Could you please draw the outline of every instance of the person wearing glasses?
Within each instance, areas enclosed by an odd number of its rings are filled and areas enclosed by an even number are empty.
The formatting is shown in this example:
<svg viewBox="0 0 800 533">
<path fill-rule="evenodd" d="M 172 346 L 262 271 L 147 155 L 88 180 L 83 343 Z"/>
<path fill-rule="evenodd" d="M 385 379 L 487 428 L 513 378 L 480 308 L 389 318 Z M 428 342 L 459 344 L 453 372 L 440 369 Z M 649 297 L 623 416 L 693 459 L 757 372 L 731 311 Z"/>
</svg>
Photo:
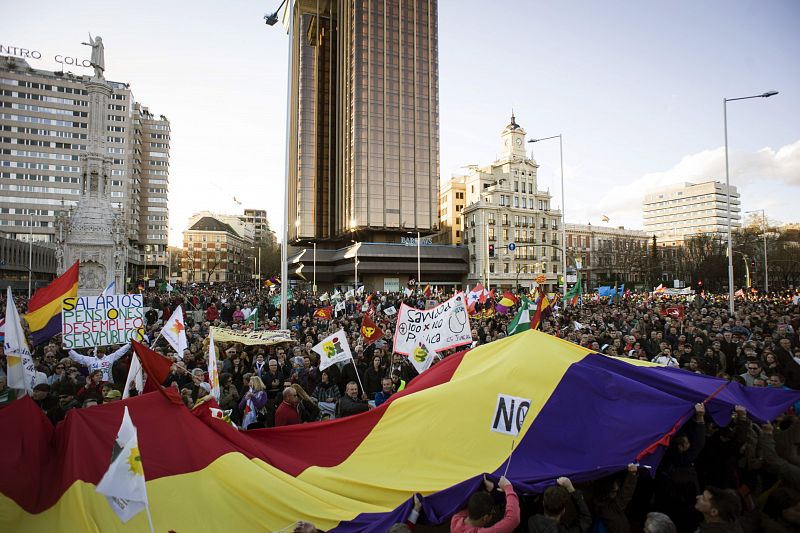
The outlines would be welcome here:
<svg viewBox="0 0 800 533">
<path fill-rule="evenodd" d="M 763 372 L 761 363 L 757 360 L 750 360 L 746 366 L 746 372 L 740 375 L 747 385 L 751 387 L 755 385 L 755 380 L 760 380 L 767 381 L 767 376 Z"/>
</svg>

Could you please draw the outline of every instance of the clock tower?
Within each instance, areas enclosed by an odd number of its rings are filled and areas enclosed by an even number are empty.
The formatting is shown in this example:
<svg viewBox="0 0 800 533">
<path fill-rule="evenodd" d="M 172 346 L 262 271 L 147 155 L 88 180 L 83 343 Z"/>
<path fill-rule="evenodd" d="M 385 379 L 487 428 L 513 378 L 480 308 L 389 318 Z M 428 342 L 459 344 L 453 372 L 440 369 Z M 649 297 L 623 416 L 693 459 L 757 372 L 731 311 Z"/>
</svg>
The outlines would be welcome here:
<svg viewBox="0 0 800 533">
<path fill-rule="evenodd" d="M 501 157 L 511 159 L 517 157 L 522 158 L 526 157 L 525 137 L 526 133 L 522 127 L 516 123 L 513 111 L 512 112 L 510 123 L 505 127 L 501 134 L 502 144 Z"/>
</svg>

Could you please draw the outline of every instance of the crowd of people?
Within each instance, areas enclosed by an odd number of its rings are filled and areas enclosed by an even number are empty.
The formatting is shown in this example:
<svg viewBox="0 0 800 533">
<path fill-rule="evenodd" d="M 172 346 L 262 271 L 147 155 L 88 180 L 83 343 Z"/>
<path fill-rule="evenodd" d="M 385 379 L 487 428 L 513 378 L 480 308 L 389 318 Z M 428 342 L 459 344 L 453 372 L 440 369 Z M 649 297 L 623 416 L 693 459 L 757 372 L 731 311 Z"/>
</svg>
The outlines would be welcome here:
<svg viewBox="0 0 800 533">
<path fill-rule="evenodd" d="M 503 479 L 470 499 L 467 509 L 453 517 L 452 531 L 511 531 L 520 525 L 530 532 L 581 531 L 777 531 L 800 531 L 800 404 L 769 425 L 751 423 L 743 409 L 738 407 L 729 427 L 717 427 L 705 414 L 703 404 L 697 404 L 695 415 L 672 441 L 655 475 L 640 475 L 636 464 L 617 474 L 579 487 L 562 477 L 541 495 L 515 494 L 512 481 Z M 221 368 L 219 405 L 241 429 L 281 426 L 350 416 L 381 405 L 418 375 L 406 358 L 391 351 L 397 313 L 402 303 L 418 308 L 449 298 L 453 294 L 361 293 L 346 299 L 343 309 L 328 319 L 316 310 L 335 306 L 329 293 L 323 296 L 295 290 L 286 316 L 292 341 L 269 345 L 216 342 Z M 796 294 L 785 292 L 737 301 L 735 317 L 728 316 L 727 298 L 711 295 L 660 298 L 644 293 L 611 299 L 584 294 L 581 305 L 571 306 L 557 300 L 541 324 L 541 330 L 603 354 L 646 360 L 735 381 L 749 387 L 800 389 L 800 311 Z M 211 392 L 208 374 L 208 336 L 211 325 L 240 331 L 279 329 L 280 317 L 273 293 L 250 285 L 181 286 L 169 293 L 152 290 L 145 293 L 146 339 L 154 350 L 173 360 L 169 375 L 162 385 L 176 388 L 189 409 L 209 399 Z M 55 425 L 72 410 L 120 400 L 125 392 L 139 395 L 134 382 L 126 383 L 132 352 L 129 345 L 77 352 L 62 350 L 58 337 L 32 350 L 38 379 L 31 397 Z M 471 323 L 474 346 L 505 338 L 514 310 L 504 315 L 489 302 L 481 305 Z M 339 329 L 346 331 L 354 360 L 320 370 L 315 345 Z M 179 355 L 159 335 L 161 326 L 179 305 L 184 311 L 188 348 Z M 363 315 L 369 314 L 384 335 L 368 343 L 359 332 Z M 17 392 L 8 389 L 4 372 L 0 372 L 0 405 L 13 400 Z M 445 359 L 457 349 L 439 354 Z"/>
</svg>

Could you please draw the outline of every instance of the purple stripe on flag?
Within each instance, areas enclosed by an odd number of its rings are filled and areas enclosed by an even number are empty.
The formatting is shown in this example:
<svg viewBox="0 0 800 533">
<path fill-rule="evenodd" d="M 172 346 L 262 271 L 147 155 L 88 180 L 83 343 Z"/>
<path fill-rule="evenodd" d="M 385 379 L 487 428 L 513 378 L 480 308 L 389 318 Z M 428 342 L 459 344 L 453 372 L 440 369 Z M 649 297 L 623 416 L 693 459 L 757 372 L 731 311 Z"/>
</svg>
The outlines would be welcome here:
<svg viewBox="0 0 800 533">
<path fill-rule="evenodd" d="M 575 482 L 593 480 L 624 469 L 643 451 L 670 431 L 679 420 L 693 412 L 695 404 L 707 400 L 726 381 L 674 368 L 636 366 L 614 358 L 591 354 L 569 368 L 521 441 L 516 444 L 507 476 L 519 493 L 541 492 L 561 476 L 567 476 Z M 720 426 L 728 423 L 735 405 L 743 405 L 751 416 L 758 421 L 772 420 L 800 399 L 800 392 L 749 387 L 730 382 L 707 402 L 707 412 Z M 469 497 L 481 484 L 481 475 L 425 497 L 420 523 L 438 524 L 446 522 L 456 512 L 464 507 Z M 412 498 L 391 512 L 362 514 L 350 521 L 340 523 L 333 531 L 384 532 L 394 523 L 404 522 L 413 505 Z M 642 460 L 641 464 L 656 467 L 665 451 L 661 448 Z M 504 472 L 507 458 L 489 478 L 496 480 Z"/>
<path fill-rule="evenodd" d="M 31 331 L 30 338 L 33 346 L 37 346 L 47 341 L 54 336 L 61 333 L 62 331 L 61 313 L 54 315 L 42 329 L 35 331 Z"/>
</svg>

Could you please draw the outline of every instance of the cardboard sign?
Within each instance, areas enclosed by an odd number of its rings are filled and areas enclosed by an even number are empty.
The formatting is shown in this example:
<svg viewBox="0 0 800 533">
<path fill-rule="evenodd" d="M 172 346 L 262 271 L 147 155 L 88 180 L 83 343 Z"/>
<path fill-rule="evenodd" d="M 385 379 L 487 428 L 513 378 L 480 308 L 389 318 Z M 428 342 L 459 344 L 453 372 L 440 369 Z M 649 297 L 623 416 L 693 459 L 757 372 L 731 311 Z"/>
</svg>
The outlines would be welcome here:
<svg viewBox="0 0 800 533">
<path fill-rule="evenodd" d="M 132 340 L 142 341 L 145 331 L 143 299 L 141 294 L 131 294 L 129 295 L 113 295 L 65 298 L 62 303 L 62 341 L 65 349 L 72 349 L 128 343 Z"/>
<path fill-rule="evenodd" d="M 459 293 L 445 302 L 431 309 L 421 310 L 402 304 L 398 315 L 394 339 L 394 352 L 406 355 L 411 355 L 415 349 L 419 347 L 422 340 L 429 350 L 439 351 L 467 344 L 472 342 L 471 328 L 465 304 L 465 298 L 463 293 Z"/>
<path fill-rule="evenodd" d="M 526 415 L 531 405 L 531 400 L 526 398 L 517 397 L 503 394 L 499 394 L 496 408 L 494 413 L 490 430 L 496 432 L 516 437 L 521 430 Z"/>
</svg>

